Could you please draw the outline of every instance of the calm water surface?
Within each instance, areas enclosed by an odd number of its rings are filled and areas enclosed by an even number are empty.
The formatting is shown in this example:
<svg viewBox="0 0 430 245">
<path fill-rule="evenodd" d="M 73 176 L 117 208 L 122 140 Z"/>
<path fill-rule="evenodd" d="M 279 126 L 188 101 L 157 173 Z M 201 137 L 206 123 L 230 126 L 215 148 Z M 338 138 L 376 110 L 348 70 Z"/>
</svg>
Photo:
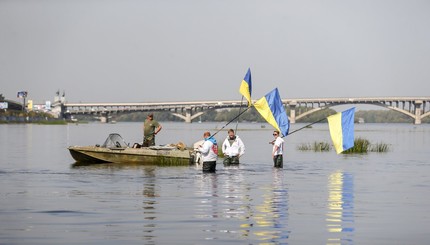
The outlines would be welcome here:
<svg viewBox="0 0 430 245">
<path fill-rule="evenodd" d="M 240 167 L 224 168 L 220 160 L 215 174 L 204 174 L 193 166 L 173 167 L 108 164 L 81 166 L 75 164 L 66 148 L 71 145 L 87 145 L 102 144 L 109 133 L 118 132 L 130 143 L 142 141 L 141 123 L 127 123 L 107 124 L 92 123 L 77 125 L 54 126 L 38 125 L 0 125 L 0 244 L 236 244 L 427 244 L 430 239 L 430 125 L 392 124 L 356 124 L 356 136 L 364 137 L 374 143 L 381 142 L 389 144 L 391 150 L 387 153 L 371 153 L 363 155 L 337 155 L 334 151 L 322 153 L 297 151 L 298 144 L 319 141 L 330 142 L 327 124 L 321 124 L 286 137 L 286 155 L 284 159 L 284 169 L 274 169 L 270 158 L 272 131 L 268 125 L 263 129 L 261 124 L 239 124 L 239 133 L 247 148 Z M 215 131 L 224 124 L 190 124 L 165 122 L 157 140 L 159 144 L 183 142 L 189 145 L 199 140 L 205 130 Z M 216 136 L 220 144 L 227 133 L 223 131 Z M 295 124 L 292 130 L 303 125 Z"/>
</svg>

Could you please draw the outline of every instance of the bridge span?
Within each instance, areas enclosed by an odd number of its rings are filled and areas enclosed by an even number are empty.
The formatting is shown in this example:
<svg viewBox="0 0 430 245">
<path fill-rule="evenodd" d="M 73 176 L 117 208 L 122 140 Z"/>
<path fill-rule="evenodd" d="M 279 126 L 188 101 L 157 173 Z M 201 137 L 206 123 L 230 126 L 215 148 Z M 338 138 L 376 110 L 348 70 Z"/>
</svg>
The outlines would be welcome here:
<svg viewBox="0 0 430 245">
<path fill-rule="evenodd" d="M 198 101 L 166 102 L 132 103 L 69 103 L 64 100 L 58 100 L 53 103 L 54 110 L 60 115 L 65 118 L 69 118 L 74 115 L 85 114 L 90 114 L 97 115 L 108 120 L 109 116 L 113 114 L 137 112 L 163 111 L 167 111 L 189 123 L 200 115 L 209 110 L 229 108 L 239 108 L 241 101 L 237 100 L 215 101 Z M 365 97 L 361 98 L 325 98 L 303 99 L 282 99 L 284 105 L 290 112 L 289 118 L 292 124 L 301 118 L 326 108 L 339 105 L 352 104 L 363 104 L 374 105 L 390 109 L 404 114 L 414 119 L 414 124 L 420 124 L 423 118 L 430 116 L 430 97 Z"/>
</svg>

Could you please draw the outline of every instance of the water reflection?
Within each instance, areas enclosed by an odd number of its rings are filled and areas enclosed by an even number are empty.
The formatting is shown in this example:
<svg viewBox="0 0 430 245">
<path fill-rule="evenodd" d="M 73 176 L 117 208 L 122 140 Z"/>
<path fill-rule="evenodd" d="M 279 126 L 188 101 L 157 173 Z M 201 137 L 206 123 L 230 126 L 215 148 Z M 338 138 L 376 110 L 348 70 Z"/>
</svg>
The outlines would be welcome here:
<svg viewBox="0 0 430 245">
<path fill-rule="evenodd" d="M 338 244 L 353 244 L 354 222 L 354 192 L 353 175 L 348 173 L 344 173 L 341 171 L 336 171 L 329 176 L 328 185 L 328 192 L 329 190 L 327 217 L 326 219 L 327 223 L 327 229 L 329 233 L 329 237 L 326 243 L 331 245 Z"/>
<path fill-rule="evenodd" d="M 249 236 L 250 231 L 250 227 L 253 226 L 251 218 L 253 215 L 253 211 L 251 207 L 252 198 L 250 196 L 250 192 L 251 188 L 249 184 L 245 181 L 245 177 L 242 170 L 237 166 L 226 167 L 228 170 L 226 179 L 221 183 L 222 191 L 222 211 L 224 218 L 233 219 L 238 226 L 231 227 L 227 232 L 240 234 L 241 237 L 246 238 Z"/>
<path fill-rule="evenodd" d="M 284 171 L 281 169 L 276 169 L 274 168 L 272 172 L 273 177 L 273 181 L 270 186 L 264 187 L 263 204 L 256 207 L 256 213 L 254 218 L 256 222 L 253 233 L 257 236 L 257 240 L 265 241 L 261 244 L 288 244 L 287 240 L 290 232 L 288 229 L 288 190 L 284 183 Z"/>
<path fill-rule="evenodd" d="M 205 240 L 214 240 L 218 238 L 216 234 L 217 230 L 217 224 L 212 220 L 219 217 L 218 192 L 218 175 L 214 173 L 207 173 L 197 176 L 197 186 L 195 195 L 198 197 L 198 204 L 196 205 L 195 212 L 196 212 L 195 217 L 203 221 L 203 231 L 208 233 L 205 236 Z"/>
<path fill-rule="evenodd" d="M 246 239 L 249 235 L 251 226 L 253 226 L 251 218 L 253 216 L 252 201 L 250 194 L 251 187 L 246 181 L 243 171 L 240 167 L 228 167 L 225 172 L 213 174 L 204 174 L 197 176 L 196 181 L 195 195 L 197 198 L 198 202 L 195 206 L 195 216 L 203 226 L 202 231 L 205 232 L 204 237 L 205 240 L 237 241 L 237 239 Z"/>
<path fill-rule="evenodd" d="M 157 236 L 153 234 L 156 229 L 156 220 L 157 216 L 156 213 L 157 199 L 156 199 L 158 195 L 155 188 L 156 186 L 156 167 L 143 167 L 144 173 L 144 184 L 142 193 L 144 197 L 143 202 L 143 209 L 144 223 L 143 228 L 144 226 L 143 233 L 144 231 L 143 239 L 145 242 L 145 244 L 156 244 L 155 238 Z"/>
</svg>

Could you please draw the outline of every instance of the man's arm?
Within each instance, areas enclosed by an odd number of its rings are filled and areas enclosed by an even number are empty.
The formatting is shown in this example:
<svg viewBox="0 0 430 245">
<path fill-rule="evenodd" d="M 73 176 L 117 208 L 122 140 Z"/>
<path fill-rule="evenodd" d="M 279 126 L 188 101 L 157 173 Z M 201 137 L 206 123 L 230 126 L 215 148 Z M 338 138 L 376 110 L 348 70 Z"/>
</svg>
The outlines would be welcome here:
<svg viewBox="0 0 430 245">
<path fill-rule="evenodd" d="M 225 154 L 225 151 L 227 147 L 227 143 L 228 141 L 229 140 L 225 139 L 222 145 L 222 153 Z"/>
<path fill-rule="evenodd" d="M 160 123 L 156 129 L 155 128 L 154 134 L 156 134 L 161 131 L 162 127 Z"/>
<path fill-rule="evenodd" d="M 242 140 L 239 138 L 238 142 L 240 150 L 239 152 L 239 156 L 240 158 L 243 154 L 244 156 L 245 150 L 245 146 Z"/>
<path fill-rule="evenodd" d="M 272 159 L 275 155 L 275 154 L 278 150 L 279 146 L 275 145 L 272 153 Z"/>
<path fill-rule="evenodd" d="M 210 148 L 207 142 L 209 141 L 205 141 L 202 146 L 201 145 L 198 149 L 201 153 L 206 154 L 209 152 Z"/>
</svg>

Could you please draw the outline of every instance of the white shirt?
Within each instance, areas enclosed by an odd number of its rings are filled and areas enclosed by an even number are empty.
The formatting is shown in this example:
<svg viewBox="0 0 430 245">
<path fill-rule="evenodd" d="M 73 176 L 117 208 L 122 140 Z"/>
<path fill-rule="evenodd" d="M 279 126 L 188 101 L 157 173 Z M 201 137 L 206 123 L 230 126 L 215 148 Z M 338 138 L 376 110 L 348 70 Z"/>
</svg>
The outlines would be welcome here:
<svg viewBox="0 0 430 245">
<path fill-rule="evenodd" d="M 278 136 L 275 141 L 273 145 L 273 151 L 271 151 L 275 154 L 273 155 L 282 155 L 283 153 L 284 140 L 280 137 Z M 278 147 L 276 151 L 275 152 L 276 147 Z"/>
<path fill-rule="evenodd" d="M 245 152 L 245 147 L 241 139 L 236 134 L 236 137 L 232 144 L 230 146 L 229 137 L 228 135 L 226 139 L 225 139 L 222 146 L 222 150 L 223 154 L 230 157 L 237 156 L 242 156 Z"/>
<path fill-rule="evenodd" d="M 218 146 L 216 145 L 214 145 L 210 140 L 206 140 L 201 147 L 198 148 L 198 149 L 201 153 L 202 154 L 203 162 L 214 161 L 216 161 L 218 156 L 216 152 L 217 152 L 217 148 L 216 150 L 214 149 Z"/>
</svg>

